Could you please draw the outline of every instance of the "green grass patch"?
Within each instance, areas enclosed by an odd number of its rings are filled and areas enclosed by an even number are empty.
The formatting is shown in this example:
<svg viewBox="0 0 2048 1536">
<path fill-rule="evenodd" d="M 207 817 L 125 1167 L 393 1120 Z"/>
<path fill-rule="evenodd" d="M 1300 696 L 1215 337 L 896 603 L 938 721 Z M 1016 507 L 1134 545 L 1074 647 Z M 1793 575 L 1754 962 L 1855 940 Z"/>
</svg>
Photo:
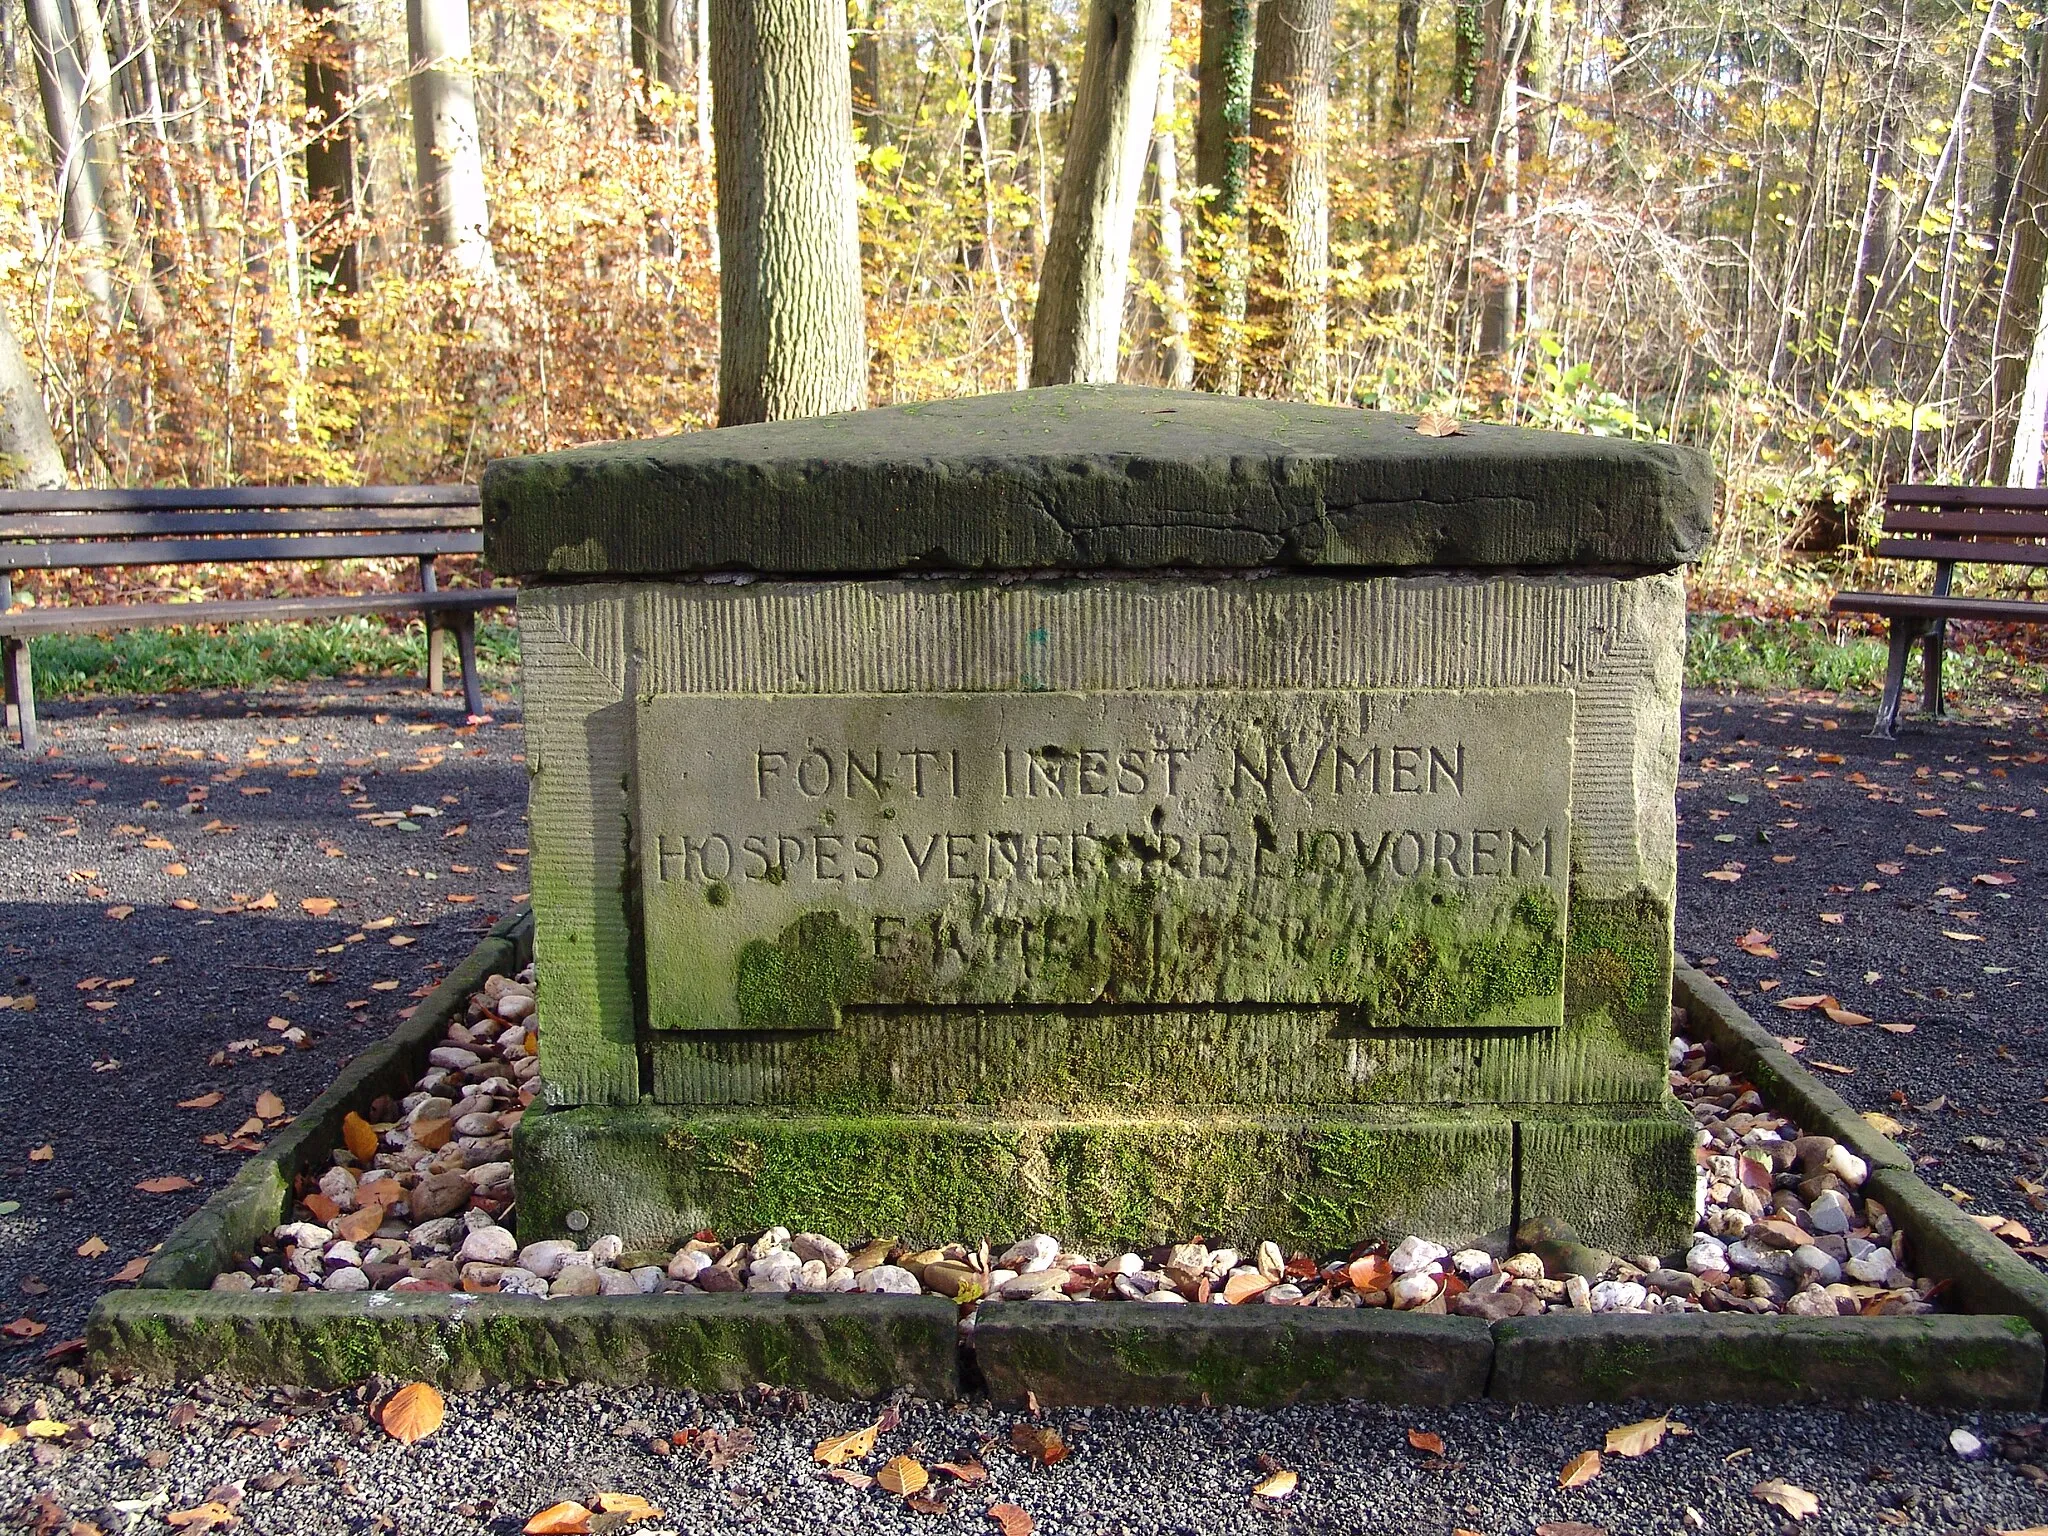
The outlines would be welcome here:
<svg viewBox="0 0 2048 1536">
<path fill-rule="evenodd" d="M 39 697 L 58 698 L 117 693 L 152 693 L 194 689 L 245 689 L 317 678 L 424 674 L 426 666 L 425 626 L 417 619 L 400 630 L 361 614 L 330 621 L 130 630 L 101 635 L 68 634 L 37 637 L 31 649 L 34 683 Z M 477 631 L 479 666 L 485 676 L 514 672 L 520 659 L 517 629 L 501 622 L 483 621 Z M 445 651 L 450 683 L 460 677 L 452 635 Z"/>
<path fill-rule="evenodd" d="M 1689 623 L 1685 678 L 1688 687 L 1759 692 L 1806 690 L 1835 693 L 1876 693 L 1882 689 L 1888 656 L 1886 641 L 1864 633 L 1838 638 L 1831 626 L 1804 620 L 1695 613 Z M 1944 668 L 1944 688 L 1950 695 L 2010 697 L 2048 693 L 2048 666 L 1990 645 L 1958 642 L 1952 633 Z M 1907 668 L 1907 690 L 1917 698 L 1921 674 L 1917 652 Z"/>
</svg>

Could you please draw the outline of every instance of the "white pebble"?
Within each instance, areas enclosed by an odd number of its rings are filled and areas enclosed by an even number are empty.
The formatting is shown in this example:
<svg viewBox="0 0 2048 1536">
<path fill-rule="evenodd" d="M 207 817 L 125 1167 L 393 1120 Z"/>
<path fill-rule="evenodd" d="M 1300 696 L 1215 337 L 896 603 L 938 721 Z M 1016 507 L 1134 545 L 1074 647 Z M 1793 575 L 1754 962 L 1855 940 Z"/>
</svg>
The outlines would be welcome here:
<svg viewBox="0 0 2048 1536">
<path fill-rule="evenodd" d="M 1435 1297 L 1440 1287 L 1440 1280 L 1433 1274 L 1417 1272 L 1402 1275 L 1392 1283 L 1389 1292 L 1393 1305 L 1398 1309 L 1410 1308 L 1427 1302 Z"/>
<path fill-rule="evenodd" d="M 492 1225 L 471 1232 L 465 1239 L 457 1256 L 461 1263 L 478 1262 L 505 1265 L 511 1265 L 519 1253 L 517 1240 L 513 1233 L 502 1227 Z"/>
<path fill-rule="evenodd" d="M 1427 1269 L 1449 1256 L 1449 1249 L 1412 1235 L 1403 1239 L 1388 1258 L 1390 1267 L 1396 1275 L 1408 1275 Z"/>
<path fill-rule="evenodd" d="M 478 1053 L 458 1046 L 442 1045 L 431 1049 L 428 1059 L 432 1065 L 454 1071 L 470 1069 L 480 1064 L 482 1058 Z"/>
<path fill-rule="evenodd" d="M 1593 1312 L 1629 1312 L 1641 1310 L 1647 1299 L 1647 1288 L 1635 1282 L 1623 1281 L 1603 1281 L 1591 1287 L 1588 1299 Z"/>
<path fill-rule="evenodd" d="M 595 1272 L 599 1282 L 599 1293 L 608 1296 L 632 1296 L 641 1294 L 641 1287 L 631 1274 L 614 1268 L 597 1268 Z"/>
<path fill-rule="evenodd" d="M 1956 1455 L 1965 1460 L 1979 1458 L 1984 1452 L 1984 1445 L 1980 1438 L 1967 1429 L 1958 1427 L 1950 1432 L 1949 1444 Z"/>
<path fill-rule="evenodd" d="M 597 1238 L 590 1246 L 592 1262 L 602 1267 L 615 1264 L 624 1251 L 623 1238 L 615 1234 L 607 1234 Z"/>
<path fill-rule="evenodd" d="M 1451 1255 L 1452 1268 L 1459 1277 L 1469 1283 L 1482 1279 L 1494 1273 L 1496 1267 L 1493 1257 L 1482 1249 L 1464 1249 Z"/>
<path fill-rule="evenodd" d="M 694 1281 L 703 1270 L 710 1266 L 713 1261 L 709 1256 L 686 1247 L 676 1253 L 667 1267 L 668 1278 L 681 1282 Z"/>
<path fill-rule="evenodd" d="M 1014 1244 L 996 1260 L 1000 1267 L 1013 1269 L 1021 1273 L 1041 1271 L 1050 1267 L 1060 1250 L 1059 1242 L 1048 1234 L 1033 1234 Z"/>
<path fill-rule="evenodd" d="M 1730 1273 L 1731 1267 L 1727 1246 L 1715 1238 L 1696 1234 L 1691 1248 L 1686 1255 L 1685 1266 L 1690 1273 L 1697 1275 L 1713 1272 Z"/>
<path fill-rule="evenodd" d="M 518 1252 L 517 1261 L 519 1266 L 546 1279 L 552 1279 L 560 1272 L 566 1259 L 578 1251 L 574 1241 L 542 1240 L 527 1245 Z"/>
<path fill-rule="evenodd" d="M 1828 1153 L 1825 1167 L 1852 1188 L 1860 1188 L 1867 1179 L 1869 1171 L 1867 1162 L 1855 1154 L 1846 1146 L 1838 1143 Z"/>
<path fill-rule="evenodd" d="M 816 1233 L 796 1233 L 790 1239 L 790 1246 L 800 1258 L 806 1261 L 815 1260 L 822 1262 L 829 1272 L 848 1265 L 849 1256 L 845 1247 L 830 1238 Z"/>
<path fill-rule="evenodd" d="M 354 1266 L 345 1266 L 328 1275 L 324 1283 L 324 1289 L 341 1292 L 358 1292 L 371 1290 L 371 1282 L 363 1270 Z"/>
<path fill-rule="evenodd" d="M 629 1272 L 640 1294 L 654 1294 L 661 1291 L 665 1277 L 662 1268 L 656 1265 L 648 1265 L 635 1268 Z"/>
<path fill-rule="evenodd" d="M 857 1289 L 864 1293 L 914 1295 L 921 1294 L 921 1287 L 915 1275 L 899 1266 L 882 1264 L 863 1272 L 857 1276 Z"/>
</svg>

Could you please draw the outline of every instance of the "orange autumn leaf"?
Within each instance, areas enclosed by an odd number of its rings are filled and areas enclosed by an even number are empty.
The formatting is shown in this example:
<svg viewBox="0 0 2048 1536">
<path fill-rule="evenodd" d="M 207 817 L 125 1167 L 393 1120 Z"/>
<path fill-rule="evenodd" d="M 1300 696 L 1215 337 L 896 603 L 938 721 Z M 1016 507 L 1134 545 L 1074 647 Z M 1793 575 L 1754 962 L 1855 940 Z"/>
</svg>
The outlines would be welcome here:
<svg viewBox="0 0 2048 1536">
<path fill-rule="evenodd" d="M 1441 1437 L 1433 1433 L 1410 1428 L 1407 1432 L 1407 1442 L 1415 1450 L 1426 1454 L 1442 1456 L 1445 1451 L 1445 1445 Z"/>
<path fill-rule="evenodd" d="M 921 1463 L 908 1456 L 897 1456 L 883 1466 L 877 1475 L 877 1482 L 887 1491 L 904 1497 L 918 1493 L 929 1485 L 929 1474 Z"/>
<path fill-rule="evenodd" d="M 179 1101 L 177 1108 L 202 1110 L 214 1107 L 221 1103 L 225 1096 L 221 1091 L 215 1090 L 187 1100 Z"/>
<path fill-rule="evenodd" d="M 878 1421 L 861 1429 L 825 1439 L 814 1448 L 814 1460 L 828 1466 L 837 1467 L 869 1455 L 874 1449 L 881 1425 Z"/>
<path fill-rule="evenodd" d="M 434 1433 L 445 1419 L 445 1401 L 436 1388 L 426 1382 L 415 1382 L 401 1388 L 386 1400 L 379 1413 L 379 1421 L 388 1434 L 405 1444 L 412 1444 Z"/>
<path fill-rule="evenodd" d="M 1583 1486 L 1599 1475 L 1602 1461 L 1601 1452 L 1588 1449 L 1570 1460 L 1559 1475 L 1559 1487 L 1568 1489 Z"/>
<path fill-rule="evenodd" d="M 611 1492 L 601 1492 L 597 1494 L 598 1513 L 629 1524 L 661 1517 L 665 1512 L 637 1495 Z"/>
<path fill-rule="evenodd" d="M 378 1138 L 375 1130 L 358 1112 L 350 1111 L 345 1116 L 342 1125 L 343 1140 L 350 1153 L 359 1161 L 367 1164 L 375 1158 L 378 1146 Z"/>
<path fill-rule="evenodd" d="M 303 898 L 299 903 L 302 909 L 310 915 L 317 917 L 324 917 L 333 913 L 339 906 L 338 899 L 323 896 Z"/>
<path fill-rule="evenodd" d="M 1003 1536 L 1031 1536 L 1035 1529 L 1035 1521 L 1027 1511 L 1012 1503 L 1000 1502 L 989 1505 L 987 1511 L 988 1517 L 999 1525 Z"/>
<path fill-rule="evenodd" d="M 176 1192 L 197 1187 L 195 1181 L 182 1175 L 167 1175 L 155 1177 L 138 1182 L 134 1187 L 143 1192 L 157 1194 Z"/>
<path fill-rule="evenodd" d="M 574 1501 L 563 1501 L 540 1511 L 530 1518 L 522 1528 L 523 1536 L 588 1536 L 593 1511 Z"/>
</svg>

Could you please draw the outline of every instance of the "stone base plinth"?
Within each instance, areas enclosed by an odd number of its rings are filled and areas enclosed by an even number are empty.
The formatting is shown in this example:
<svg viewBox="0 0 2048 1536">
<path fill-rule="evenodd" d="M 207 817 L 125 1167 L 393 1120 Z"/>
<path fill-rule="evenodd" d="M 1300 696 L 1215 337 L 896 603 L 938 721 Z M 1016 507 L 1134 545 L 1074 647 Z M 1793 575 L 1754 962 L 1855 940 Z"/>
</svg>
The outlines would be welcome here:
<svg viewBox="0 0 2048 1536">
<path fill-rule="evenodd" d="M 741 1234 L 775 1225 L 823 1232 L 849 1242 L 879 1235 L 919 1242 L 1006 1241 L 1043 1229 L 1081 1247 L 1141 1245 L 1198 1236 L 1241 1245 L 1267 1237 L 1319 1254 L 1365 1239 L 1421 1235 L 1451 1246 L 1504 1247 L 1517 1219 L 1517 1142 L 1530 1124 L 1498 1111 L 1458 1111 L 1019 1118 L 701 1113 L 643 1106 L 529 1113 L 515 1139 L 522 1234 L 619 1233 L 629 1248 L 671 1245 L 702 1229 Z M 1682 1249 L 1693 1209 L 1689 1127 L 1653 1114 L 1637 1118 L 1545 1118 L 1575 1173 L 1545 1161 L 1542 1188 L 1573 1192 L 1534 1213 L 1584 1221 L 1594 1240 L 1624 1253 Z"/>
</svg>

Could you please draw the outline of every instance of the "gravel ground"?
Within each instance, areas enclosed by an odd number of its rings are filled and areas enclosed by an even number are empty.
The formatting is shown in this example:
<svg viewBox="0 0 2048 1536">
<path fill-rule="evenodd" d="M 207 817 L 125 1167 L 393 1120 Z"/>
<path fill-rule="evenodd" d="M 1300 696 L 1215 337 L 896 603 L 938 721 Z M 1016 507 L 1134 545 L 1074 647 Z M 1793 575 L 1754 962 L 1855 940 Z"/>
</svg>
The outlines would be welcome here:
<svg viewBox="0 0 2048 1536">
<path fill-rule="evenodd" d="M 216 1498 L 253 1531 L 511 1532 L 544 1504 L 606 1490 L 642 1495 L 669 1513 L 639 1530 L 994 1530 L 989 1503 L 1014 1501 L 1046 1532 L 1476 1531 L 1499 1536 L 1565 1520 L 1616 1532 L 1781 1532 L 1794 1523 L 1750 1496 L 1757 1482 L 1784 1478 L 1820 1498 L 1806 1531 L 1982 1532 L 2048 1524 L 2048 1448 L 2036 1416 L 1701 1407 L 1679 1413 L 1693 1433 L 1563 1491 L 1558 1471 L 1612 1428 L 1663 1406 L 1515 1412 L 1506 1408 L 1047 1413 L 1073 1454 L 1043 1469 L 1010 1449 L 1016 1414 L 906 1402 L 891 1410 L 869 1473 L 890 1455 L 984 1460 L 989 1476 L 934 1513 L 818 1476 L 809 1453 L 819 1439 L 873 1421 L 870 1406 L 577 1388 L 455 1397 L 439 1434 L 403 1448 L 371 1421 L 376 1391 L 336 1396 L 83 1384 L 50 1346 L 77 1335 L 92 1297 L 234 1171 L 236 1137 L 265 1089 L 299 1108 L 524 890 L 523 774 L 516 708 L 469 732 L 447 702 L 377 683 L 51 709 L 56 756 L 30 766 L 0 756 L 0 996 L 37 1001 L 0 1014 L 0 1319 L 1 1423 L 51 1418 L 73 1426 L 63 1437 L 0 1446 L 0 1530 L 164 1530 L 164 1517 Z M 1896 745 L 1865 740 L 1868 715 L 1819 700 L 1688 699 L 1682 825 L 1680 945 L 1816 1059 L 1853 1069 L 1830 1078 L 1855 1105 L 1895 1114 L 1930 1176 L 2028 1224 L 2042 1221 L 2023 1188 L 2042 1174 L 2044 1059 L 2029 999 L 2044 957 L 2035 884 L 2048 842 L 2027 810 L 2048 805 L 2048 737 L 2032 714 L 1918 728 Z M 1908 1035 L 1772 1009 L 1773 996 L 1821 994 Z M 1274 1464 L 1302 1475 L 1293 1498 L 1269 1505 L 1249 1492 Z M 1965 1462 L 1947 1437 L 1967 1424 L 1994 1455 Z M 1441 1457 L 1412 1449 L 1408 1429 L 1441 1435 Z M 365 821 L 371 810 L 409 812 L 410 829 Z M 195 1186 L 147 1194 L 138 1184 L 175 1177 Z"/>
</svg>

